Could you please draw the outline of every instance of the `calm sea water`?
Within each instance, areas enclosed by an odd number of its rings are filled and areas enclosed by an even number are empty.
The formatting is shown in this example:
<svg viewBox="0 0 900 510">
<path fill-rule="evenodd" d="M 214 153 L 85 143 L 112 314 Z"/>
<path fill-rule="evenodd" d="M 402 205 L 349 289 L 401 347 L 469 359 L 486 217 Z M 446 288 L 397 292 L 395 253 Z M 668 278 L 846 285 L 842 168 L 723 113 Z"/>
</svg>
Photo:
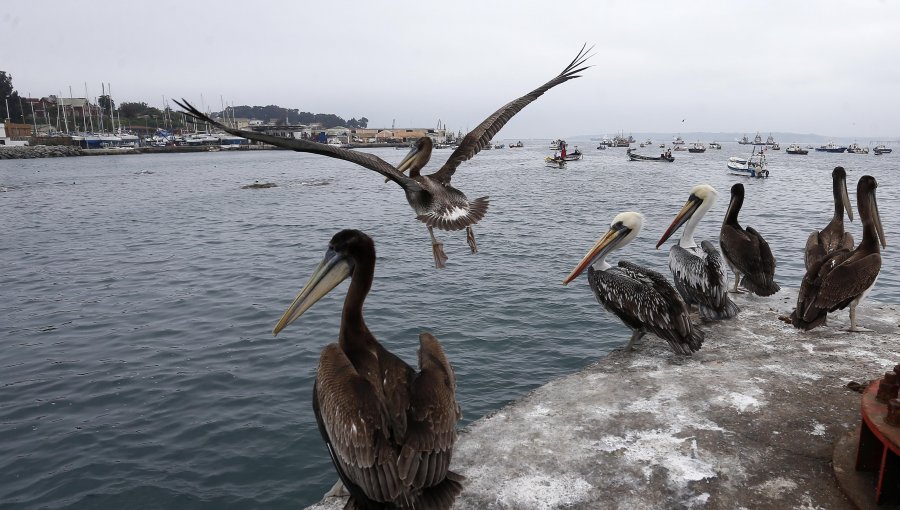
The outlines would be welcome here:
<svg viewBox="0 0 900 510">
<path fill-rule="evenodd" d="M 320 348 L 336 339 L 345 283 L 274 340 L 270 330 L 323 255 L 330 237 L 342 228 L 359 228 L 374 237 L 378 254 L 375 281 L 365 309 L 370 328 L 385 346 L 413 364 L 419 331 L 431 331 L 441 340 L 456 369 L 465 424 L 497 409 L 550 379 L 578 370 L 627 340 L 630 332 L 597 305 L 584 278 L 564 288 L 560 283 L 619 211 L 638 210 L 648 217 L 643 233 L 619 255 L 665 272 L 667 250 L 652 247 L 698 182 L 711 183 L 721 197 L 697 231 L 698 240 L 716 237 L 733 182 L 743 181 L 748 191 L 740 220 L 764 233 L 778 260 L 777 281 L 795 287 L 802 276 L 802 251 L 809 230 L 825 226 L 832 213 L 830 170 L 839 163 L 847 168 L 854 207 L 856 179 L 867 173 L 879 179 L 878 200 L 889 244 L 873 299 L 900 303 L 897 242 L 900 229 L 900 155 L 770 154 L 771 179 L 751 181 L 725 174 L 726 158 L 747 153 L 735 143 L 704 154 L 677 153 L 673 164 L 627 162 L 623 149 L 595 150 L 593 142 L 580 142 L 587 157 L 562 171 L 544 168 L 545 141 L 524 148 L 487 151 L 461 166 L 453 182 L 471 197 L 491 196 L 490 214 L 476 227 L 480 253 L 469 255 L 464 232 L 439 234 L 450 258 L 447 270 L 434 270 L 427 230 L 414 219 L 400 189 L 369 171 L 331 159 L 280 151 L 70 158 L 0 162 L 0 261 L 0 508 L 164 508 L 168 509 L 295 508 L 317 501 L 336 479 L 316 427 L 309 400 Z M 277 189 L 246 190 L 239 187 L 255 181 L 278 183 Z M 389 162 L 398 162 L 405 150 L 374 150 Z M 442 163 L 450 151 L 435 151 L 434 160 Z M 860 239 L 859 220 L 848 227 Z"/>
</svg>

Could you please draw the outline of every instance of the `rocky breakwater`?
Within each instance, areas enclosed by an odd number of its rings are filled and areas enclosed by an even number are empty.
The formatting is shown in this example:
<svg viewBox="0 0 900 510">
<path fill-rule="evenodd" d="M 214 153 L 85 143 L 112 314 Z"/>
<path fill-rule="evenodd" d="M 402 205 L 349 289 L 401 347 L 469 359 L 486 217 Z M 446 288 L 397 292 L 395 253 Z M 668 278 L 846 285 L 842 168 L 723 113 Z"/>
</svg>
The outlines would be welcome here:
<svg viewBox="0 0 900 510">
<path fill-rule="evenodd" d="M 81 156 L 82 152 L 80 148 L 72 146 L 56 146 L 38 145 L 36 146 L 18 146 L 0 147 L 0 159 L 26 159 L 56 157 Z"/>
</svg>

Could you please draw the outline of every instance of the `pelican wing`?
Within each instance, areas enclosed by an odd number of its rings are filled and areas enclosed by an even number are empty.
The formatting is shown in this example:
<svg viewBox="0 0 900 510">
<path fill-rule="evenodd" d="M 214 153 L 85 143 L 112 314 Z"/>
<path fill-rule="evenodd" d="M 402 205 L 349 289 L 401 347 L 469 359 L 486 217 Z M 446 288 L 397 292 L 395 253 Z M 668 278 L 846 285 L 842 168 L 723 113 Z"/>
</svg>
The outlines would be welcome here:
<svg viewBox="0 0 900 510">
<path fill-rule="evenodd" d="M 742 274 L 747 287 L 757 295 L 768 296 L 779 290 L 778 285 L 774 282 L 775 260 L 768 243 L 754 228 L 748 227 L 744 230 L 738 227 L 726 224 L 721 228 L 720 241 L 723 253 L 736 271 Z"/>
<path fill-rule="evenodd" d="M 587 48 L 585 44 L 573 61 L 557 76 L 540 87 L 519 98 L 508 103 L 496 111 L 465 136 L 461 144 L 451 155 L 445 164 L 432 176 L 445 184 L 449 183 L 457 167 L 463 162 L 472 158 L 488 144 L 496 133 L 516 114 L 547 91 L 552 88 L 571 79 L 579 77 L 578 73 L 590 67 L 583 65 L 588 57 L 587 53 L 593 48 Z"/>
<path fill-rule="evenodd" d="M 395 454 L 390 445 L 390 429 L 388 412 L 384 402 L 369 382 L 360 375 L 337 344 L 330 344 L 322 350 L 317 373 L 315 399 L 321 421 L 321 427 L 327 435 L 326 441 L 339 474 L 364 492 L 367 498 L 385 501 L 394 499 L 403 492 L 403 486 L 397 474 Z"/>
<path fill-rule="evenodd" d="M 432 487 L 442 482 L 447 476 L 453 446 L 457 438 L 456 425 L 461 417 L 461 412 L 455 397 L 456 383 L 454 372 L 437 339 L 429 333 L 421 333 L 420 338 L 419 361 L 420 371 L 411 383 L 407 433 L 398 461 L 400 477 L 414 489 Z"/>
<path fill-rule="evenodd" d="M 815 264 L 823 259 L 827 254 L 826 250 L 820 238 L 820 231 L 814 231 L 809 234 L 805 249 L 805 268 L 808 270 Z"/>
<path fill-rule="evenodd" d="M 799 329 L 810 330 L 822 324 L 827 316 L 828 309 L 816 306 L 817 301 L 823 284 L 827 278 L 829 273 L 853 255 L 851 251 L 841 249 L 826 255 L 821 259 L 813 262 L 806 272 L 801 282 L 795 309 L 791 315 L 792 324 Z"/>
<path fill-rule="evenodd" d="M 868 288 L 873 285 L 879 274 L 882 262 L 880 252 L 857 257 L 855 253 L 827 273 L 822 282 L 814 302 L 814 307 L 832 311 L 844 308 L 852 301 L 857 298 Z"/>
<path fill-rule="evenodd" d="M 669 265 L 674 277 L 676 285 L 683 294 L 686 302 L 698 304 L 702 318 L 713 319 L 731 318 L 740 311 L 727 295 L 727 279 L 724 260 L 715 245 L 708 241 L 702 241 L 699 253 L 683 248 L 676 244 L 670 249 Z"/>
<path fill-rule="evenodd" d="M 201 112 L 186 101 L 181 102 L 174 100 L 185 112 L 185 113 L 196 120 L 208 123 L 220 129 L 233 135 L 270 144 L 287 149 L 330 157 L 350 162 L 374 171 L 393 181 L 405 189 L 412 191 L 421 191 L 421 187 L 417 182 L 403 174 L 387 162 L 372 154 L 333 146 L 307 140 L 281 137 L 247 130 L 232 128 L 216 121 Z"/>
</svg>

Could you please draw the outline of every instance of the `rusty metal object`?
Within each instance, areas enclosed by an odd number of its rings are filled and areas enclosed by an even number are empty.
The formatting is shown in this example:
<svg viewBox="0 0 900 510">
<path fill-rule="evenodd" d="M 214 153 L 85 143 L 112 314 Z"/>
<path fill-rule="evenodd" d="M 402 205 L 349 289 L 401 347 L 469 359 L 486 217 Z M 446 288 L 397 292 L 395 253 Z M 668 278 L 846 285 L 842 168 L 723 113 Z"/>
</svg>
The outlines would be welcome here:
<svg viewBox="0 0 900 510">
<path fill-rule="evenodd" d="M 900 427 L 900 399 L 896 399 L 889 400 L 887 408 L 887 413 L 884 421 L 888 424 L 896 427 Z"/>
<path fill-rule="evenodd" d="M 900 385 L 898 385 L 898 374 L 894 372 L 887 372 L 880 384 L 876 396 L 876 400 L 882 403 L 887 404 L 892 399 L 896 399 L 898 396 L 898 390 L 900 390 Z"/>
</svg>

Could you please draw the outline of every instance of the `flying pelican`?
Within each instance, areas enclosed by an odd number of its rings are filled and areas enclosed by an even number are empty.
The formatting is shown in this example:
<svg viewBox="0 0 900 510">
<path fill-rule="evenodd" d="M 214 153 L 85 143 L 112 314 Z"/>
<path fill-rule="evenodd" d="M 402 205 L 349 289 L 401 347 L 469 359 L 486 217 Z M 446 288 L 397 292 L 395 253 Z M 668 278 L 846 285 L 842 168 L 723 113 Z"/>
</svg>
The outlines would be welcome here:
<svg viewBox="0 0 900 510">
<path fill-rule="evenodd" d="M 751 227 L 743 228 L 738 222 L 738 216 L 743 203 L 745 190 L 743 184 L 737 183 L 732 186 L 730 203 L 720 233 L 720 244 L 723 256 L 734 274 L 734 285 L 733 292 L 738 292 L 739 282 L 752 292 L 760 296 L 770 296 L 781 289 L 774 281 L 774 274 L 776 263 L 768 243 L 756 230 Z"/>
<path fill-rule="evenodd" d="M 805 267 L 808 271 L 813 264 L 822 260 L 829 254 L 841 248 L 849 250 L 853 249 L 854 243 L 853 236 L 848 232 L 844 232 L 843 215 L 845 210 L 849 219 L 853 221 L 853 214 L 846 183 L 846 170 L 839 166 L 832 171 L 833 185 L 833 191 L 835 211 L 832 219 L 825 228 L 820 231 L 813 231 L 810 235 L 806 244 L 805 257 Z"/>
<path fill-rule="evenodd" d="M 563 282 L 565 286 L 588 268 L 588 281 L 597 300 L 608 310 L 620 318 L 633 332 L 626 349 L 633 350 L 633 344 L 649 331 L 667 341 L 671 349 L 678 354 L 690 355 L 701 348 L 704 335 L 690 323 L 688 308 L 677 292 L 660 273 L 620 260 L 617 267 L 612 267 L 605 259 L 609 253 L 626 245 L 637 236 L 643 224 L 643 216 L 635 212 L 622 212 L 614 218 L 607 233 L 596 243 Z"/>
<path fill-rule="evenodd" d="M 416 218 L 426 224 L 432 241 L 433 256 L 436 268 L 444 268 L 447 257 L 443 250 L 443 244 L 434 237 L 433 228 L 452 231 L 466 229 L 468 243 L 473 254 L 478 251 L 472 226 L 483 218 L 488 208 L 488 196 L 470 200 L 463 193 L 449 184 L 459 164 L 470 159 L 489 144 L 494 135 L 517 113 L 548 90 L 571 79 L 579 77 L 578 73 L 588 68 L 584 64 L 591 49 L 585 45 L 567 67 L 558 75 L 543 85 L 523 96 L 508 103 L 492 114 L 464 137 L 460 145 L 438 171 L 429 175 L 423 175 L 419 172 L 429 161 L 432 150 L 432 140 L 428 137 L 420 137 L 396 168 L 375 155 L 300 139 L 286 138 L 232 128 L 213 120 L 183 100 L 176 103 L 195 119 L 209 123 L 231 134 L 302 152 L 308 152 L 344 160 L 377 172 L 398 184 L 404 191 L 408 202 L 416 214 Z M 403 174 L 409 169 L 409 178 Z"/>
<path fill-rule="evenodd" d="M 881 268 L 881 259 L 879 243 L 886 248 L 886 241 L 877 205 L 875 192 L 878 184 L 873 176 L 865 175 L 859 179 L 857 190 L 857 204 L 863 227 L 863 237 L 861 243 L 853 250 L 840 249 L 828 255 L 822 260 L 813 264 L 804 276 L 798 296 L 797 306 L 790 316 L 792 324 L 799 329 L 810 330 L 824 323 L 828 313 L 850 306 L 850 331 L 862 331 L 857 325 L 856 308 L 875 284 Z"/>
<path fill-rule="evenodd" d="M 352 279 L 344 302 L 338 343 L 327 344 L 321 354 L 313 391 L 313 408 L 319 428 L 340 478 L 356 505 L 347 508 L 401 508 L 448 509 L 460 491 L 463 477 L 448 470 L 456 437 L 455 426 L 462 414 L 455 398 L 456 383 L 454 373 L 437 339 L 428 333 L 420 333 L 419 372 L 383 347 L 368 329 L 362 314 L 363 303 L 372 285 L 376 257 L 374 243 L 364 232 L 343 229 L 332 238 L 323 260 L 274 328 L 275 335 L 310 308 L 313 304 L 348 277 Z"/>
<path fill-rule="evenodd" d="M 721 320 L 735 317 L 740 310 L 727 295 L 727 277 L 722 257 L 713 243 L 704 240 L 698 248 L 693 236 L 697 224 L 715 202 L 718 192 L 707 183 L 694 186 L 686 203 L 656 245 L 657 250 L 680 226 L 685 226 L 678 244 L 671 247 L 669 255 L 669 266 L 673 274 L 675 286 L 688 305 L 696 304 L 699 309 L 700 317 L 705 320 Z"/>
</svg>

